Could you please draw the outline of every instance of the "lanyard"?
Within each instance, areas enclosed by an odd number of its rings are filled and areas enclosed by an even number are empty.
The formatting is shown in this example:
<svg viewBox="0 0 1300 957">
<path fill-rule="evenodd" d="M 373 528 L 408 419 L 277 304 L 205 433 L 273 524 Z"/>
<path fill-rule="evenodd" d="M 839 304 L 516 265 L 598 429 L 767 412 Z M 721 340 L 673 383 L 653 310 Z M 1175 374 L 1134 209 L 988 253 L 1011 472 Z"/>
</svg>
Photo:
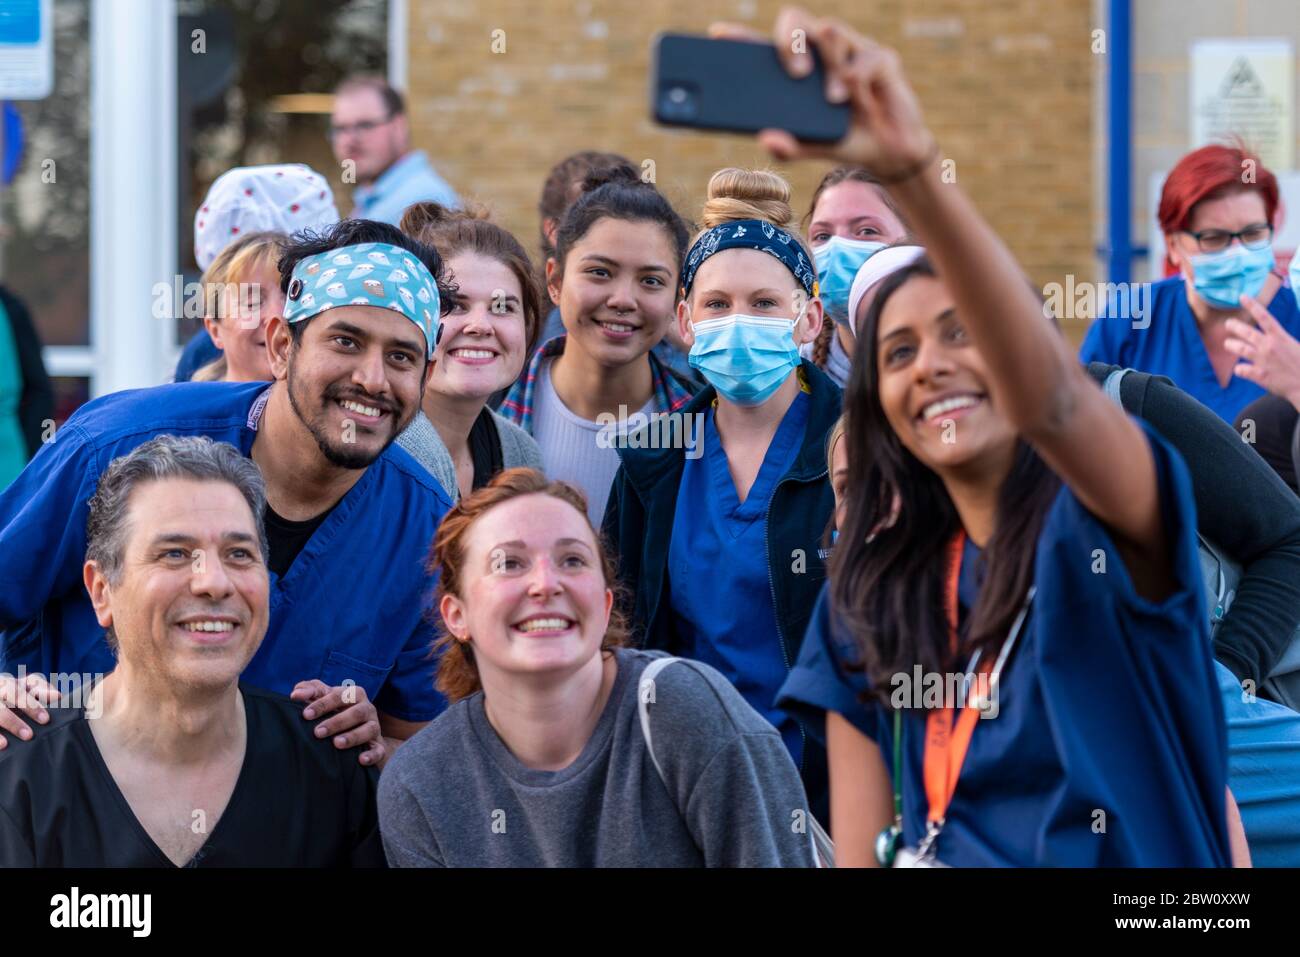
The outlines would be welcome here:
<svg viewBox="0 0 1300 957">
<path fill-rule="evenodd" d="M 919 857 L 932 854 L 935 840 L 943 827 L 975 726 L 981 715 L 978 691 L 967 690 L 961 711 L 948 707 L 933 711 L 927 717 L 923 764 L 924 784 L 929 807 L 927 818 L 927 833 L 918 846 Z M 944 609 L 949 632 L 950 649 L 955 653 L 958 648 L 957 619 L 958 584 L 965 534 L 960 529 L 948 544 L 944 596 Z M 975 654 L 967 670 L 976 674 L 975 690 L 983 683 L 990 695 L 994 694 L 1003 668 L 1022 626 L 1035 591 L 1032 587 L 994 663 L 980 662 L 979 652 Z M 981 675 L 990 675 L 986 684 L 978 680 Z"/>
</svg>

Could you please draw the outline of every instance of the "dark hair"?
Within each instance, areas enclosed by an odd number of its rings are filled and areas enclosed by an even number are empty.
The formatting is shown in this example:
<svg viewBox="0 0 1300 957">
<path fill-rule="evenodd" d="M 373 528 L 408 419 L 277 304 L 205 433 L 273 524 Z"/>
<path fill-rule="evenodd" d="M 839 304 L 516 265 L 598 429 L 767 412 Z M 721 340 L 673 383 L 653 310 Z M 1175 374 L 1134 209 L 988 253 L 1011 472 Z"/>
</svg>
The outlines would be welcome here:
<svg viewBox="0 0 1300 957">
<path fill-rule="evenodd" d="M 541 296 L 535 281 L 532 263 L 522 245 L 509 231 L 489 220 L 485 209 L 469 203 L 463 210 L 454 210 L 433 202 L 420 202 L 408 207 L 402 217 L 399 228 L 405 233 L 434 247 L 445 261 L 465 252 L 475 253 L 498 261 L 509 269 L 520 283 L 522 309 L 525 326 L 525 357 L 531 356 L 541 333 Z"/>
<path fill-rule="evenodd" d="M 963 668 L 950 651 L 943 592 L 947 543 L 960 527 L 960 519 L 939 476 L 914 456 L 899 440 L 880 405 L 877 354 L 880 317 L 892 294 L 915 277 L 938 277 L 930 260 L 924 257 L 884 279 L 865 317 L 845 392 L 848 487 L 854 490 L 829 568 L 833 606 L 859 642 L 873 697 L 888 703 L 893 674 L 910 673 L 917 663 L 928 674 Z M 1018 438 L 1014 462 L 998 494 L 996 527 L 980 561 L 983 582 L 969 625 L 966 653 L 977 647 L 987 650 L 1005 638 L 1031 584 L 1039 532 L 1061 482 L 1031 447 Z M 890 523 L 895 493 L 902 506 Z"/>
<path fill-rule="evenodd" d="M 447 595 L 463 596 L 465 564 L 468 533 L 478 519 L 496 506 L 525 495 L 543 494 L 567 503 L 587 521 L 596 543 L 598 563 L 608 587 L 615 592 L 615 600 L 601 648 L 605 651 L 629 644 L 627 618 L 618 610 L 623 606 L 616 574 L 616 562 L 601 535 L 588 519 L 586 495 L 568 482 L 550 480 L 537 470 L 528 468 L 511 468 L 499 473 L 487 484 L 461 500 L 446 515 L 437 529 L 427 565 L 428 571 L 439 574 L 431 615 L 437 630 L 437 636 L 432 646 L 432 653 L 438 660 L 436 687 L 454 703 L 482 689 L 471 646 L 455 638 L 446 627 L 439 613 L 442 598 Z"/>
<path fill-rule="evenodd" d="M 581 193 L 585 177 L 594 170 L 618 166 L 632 166 L 630 160 L 618 153 L 584 150 L 569 155 L 553 166 L 544 182 L 538 208 L 539 217 L 540 247 L 543 260 L 555 254 L 555 248 L 547 236 L 544 226 L 547 219 L 555 220 L 557 224 L 567 210 Z"/>
<path fill-rule="evenodd" d="M 435 248 L 410 236 L 388 223 L 362 219 L 345 219 L 320 231 L 306 230 L 294 233 L 283 244 L 283 251 L 277 263 L 280 276 L 281 291 L 287 294 L 294 268 L 302 259 L 335 249 L 363 243 L 385 243 L 407 250 L 428 268 L 436 281 L 440 300 L 440 317 L 448 312 L 456 293 L 456 287 L 447 277 L 443 260 Z M 294 345 L 299 344 L 304 327 L 316 317 L 288 324 Z"/>
<path fill-rule="evenodd" d="M 383 78 L 377 75 L 360 74 L 345 77 L 335 89 L 334 96 L 338 96 L 351 90 L 362 89 L 370 89 L 379 94 L 389 118 L 406 113 L 403 96 Z"/>
<path fill-rule="evenodd" d="M 656 223 L 664 229 L 673 244 L 678 275 L 686 253 L 689 235 L 686 223 L 654 185 L 643 181 L 629 163 L 590 172 L 583 181 L 583 193 L 567 210 L 556 233 L 556 247 L 557 275 L 563 275 L 565 261 L 574 244 L 581 240 L 596 222 L 605 218 Z"/>
</svg>

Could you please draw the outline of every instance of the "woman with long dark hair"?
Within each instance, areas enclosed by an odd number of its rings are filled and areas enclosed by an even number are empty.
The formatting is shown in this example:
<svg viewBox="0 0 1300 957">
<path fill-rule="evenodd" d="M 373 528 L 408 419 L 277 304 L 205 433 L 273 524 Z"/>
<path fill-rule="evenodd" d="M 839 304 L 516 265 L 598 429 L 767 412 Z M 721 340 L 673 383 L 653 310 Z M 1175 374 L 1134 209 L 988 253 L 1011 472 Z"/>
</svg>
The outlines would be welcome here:
<svg viewBox="0 0 1300 957">
<path fill-rule="evenodd" d="M 1086 376 L 1005 246 L 956 185 L 940 178 L 939 150 L 894 54 L 836 22 L 789 9 L 778 18 L 777 37 L 802 29 L 828 70 L 828 97 L 851 105 L 850 132 L 835 146 L 807 146 L 782 131 L 764 131 L 761 141 L 782 160 L 814 155 L 863 164 L 886 186 L 929 254 L 883 281 L 866 316 L 846 393 L 849 506 L 830 565 L 832 614 L 856 641 L 873 703 L 860 765 L 868 827 L 881 830 L 880 857 L 886 863 L 1216 866 L 1229 864 L 1224 717 L 1216 688 L 1197 559 L 1192 491 L 1185 465 L 1163 439 L 1129 417 Z M 793 72 L 806 71 L 809 57 L 776 47 Z"/>
</svg>

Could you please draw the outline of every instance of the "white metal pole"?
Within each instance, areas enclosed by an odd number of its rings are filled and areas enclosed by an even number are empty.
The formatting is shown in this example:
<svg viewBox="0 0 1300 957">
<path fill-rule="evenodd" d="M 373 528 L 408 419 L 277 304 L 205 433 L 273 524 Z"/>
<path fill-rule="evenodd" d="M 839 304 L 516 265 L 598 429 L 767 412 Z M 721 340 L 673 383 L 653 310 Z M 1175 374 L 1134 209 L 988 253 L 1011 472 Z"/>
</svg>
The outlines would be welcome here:
<svg viewBox="0 0 1300 957">
<path fill-rule="evenodd" d="M 96 361 L 91 383 L 91 396 L 165 382 L 176 350 L 175 321 L 154 317 L 154 288 L 159 283 L 173 289 L 176 269 L 176 86 L 177 34 L 175 0 L 115 0 L 92 4 L 91 35 L 91 342 Z"/>
<path fill-rule="evenodd" d="M 393 88 L 406 93 L 408 78 L 409 46 L 408 40 L 410 15 L 407 0 L 389 0 L 387 29 L 388 81 Z"/>
</svg>

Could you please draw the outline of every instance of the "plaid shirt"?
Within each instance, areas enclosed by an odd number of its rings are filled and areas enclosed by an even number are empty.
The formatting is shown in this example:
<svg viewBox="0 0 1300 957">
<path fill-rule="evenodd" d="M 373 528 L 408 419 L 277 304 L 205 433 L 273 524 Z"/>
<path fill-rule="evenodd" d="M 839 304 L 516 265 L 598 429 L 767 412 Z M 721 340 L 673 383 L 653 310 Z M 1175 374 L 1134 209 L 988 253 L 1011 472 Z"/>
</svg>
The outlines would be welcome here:
<svg viewBox="0 0 1300 957">
<path fill-rule="evenodd" d="M 536 383 L 543 363 L 564 353 L 566 335 L 560 335 L 548 341 L 536 351 L 529 363 L 525 375 L 513 385 L 497 412 L 532 435 Z M 677 412 L 690 401 L 694 393 L 671 373 L 651 352 L 646 354 L 650 363 L 653 385 L 654 413 Z"/>
</svg>

